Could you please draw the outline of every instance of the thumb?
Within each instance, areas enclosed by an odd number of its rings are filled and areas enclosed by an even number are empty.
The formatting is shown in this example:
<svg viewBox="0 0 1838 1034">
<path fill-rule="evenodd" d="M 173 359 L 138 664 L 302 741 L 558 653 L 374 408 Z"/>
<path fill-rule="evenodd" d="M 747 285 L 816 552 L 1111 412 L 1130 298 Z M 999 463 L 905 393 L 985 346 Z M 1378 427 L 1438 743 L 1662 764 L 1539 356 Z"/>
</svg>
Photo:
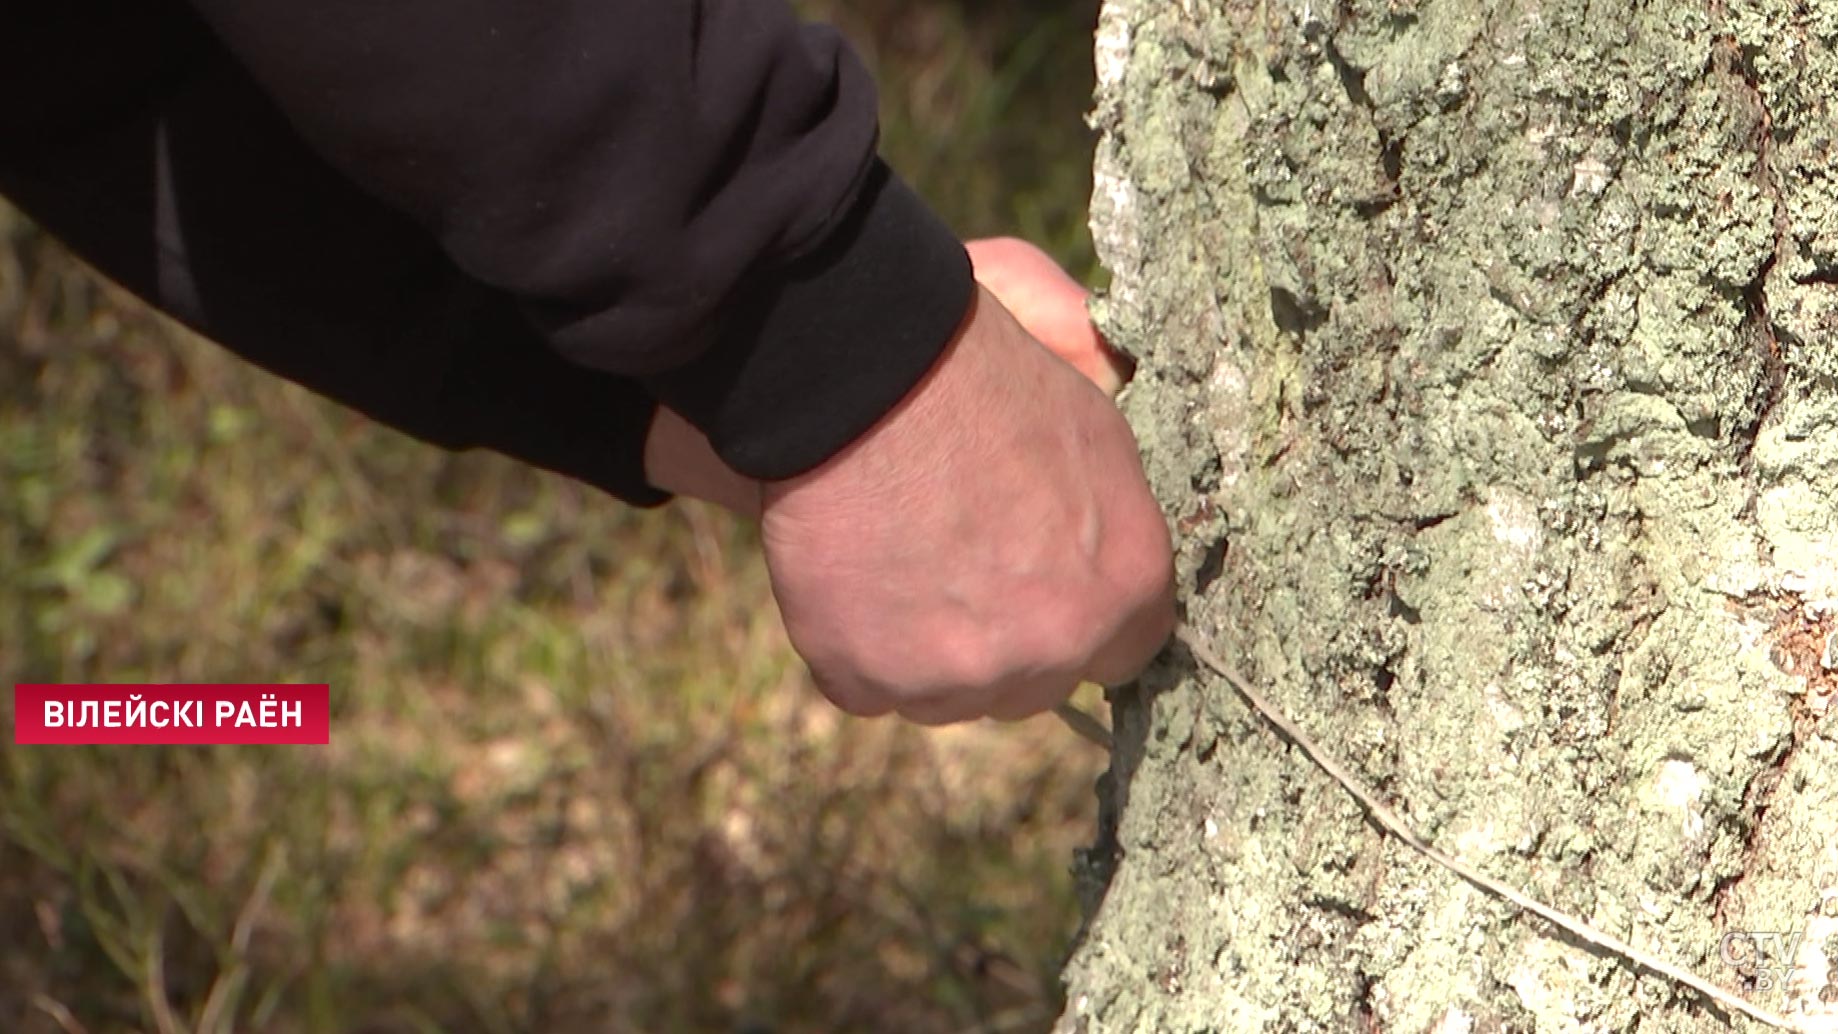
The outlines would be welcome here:
<svg viewBox="0 0 1838 1034">
<path fill-rule="evenodd" d="M 1090 318 L 1087 308 L 1090 292 L 1070 276 L 1044 251 L 1025 241 L 1014 238 L 995 238 L 966 242 L 978 282 L 1000 302 L 1030 335 L 1108 394 L 1115 396 L 1133 371 L 1130 361 L 1106 342 Z"/>
</svg>

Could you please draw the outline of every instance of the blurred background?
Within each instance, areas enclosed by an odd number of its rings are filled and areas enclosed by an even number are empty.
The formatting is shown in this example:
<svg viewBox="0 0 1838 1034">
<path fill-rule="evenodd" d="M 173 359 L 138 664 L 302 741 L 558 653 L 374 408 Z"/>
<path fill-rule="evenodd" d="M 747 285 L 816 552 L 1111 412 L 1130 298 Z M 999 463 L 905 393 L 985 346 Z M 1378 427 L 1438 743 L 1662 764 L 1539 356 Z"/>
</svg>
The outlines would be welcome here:
<svg viewBox="0 0 1838 1034">
<path fill-rule="evenodd" d="M 752 529 L 696 504 L 637 513 L 572 484 L 486 455 L 444 456 L 261 374 L 172 328 L 93 276 L 15 214 L 0 208 L 0 681 L 329 681 L 334 691 L 329 748 L 0 748 L 0 1031 L 224 1034 L 228 1032 L 1043 1031 L 1058 1012 L 1057 972 L 1078 923 L 1068 866 L 1092 830 L 1101 754 L 1051 721 L 934 731 L 842 718 L 811 691 L 778 626 Z M 882 80 L 885 151 L 966 237 L 1010 233 L 1034 239 L 1087 280 L 1095 274 L 1085 227 L 1091 141 L 1085 126 L 1096 1 L 810 0 L 807 13 L 841 23 Z"/>
</svg>

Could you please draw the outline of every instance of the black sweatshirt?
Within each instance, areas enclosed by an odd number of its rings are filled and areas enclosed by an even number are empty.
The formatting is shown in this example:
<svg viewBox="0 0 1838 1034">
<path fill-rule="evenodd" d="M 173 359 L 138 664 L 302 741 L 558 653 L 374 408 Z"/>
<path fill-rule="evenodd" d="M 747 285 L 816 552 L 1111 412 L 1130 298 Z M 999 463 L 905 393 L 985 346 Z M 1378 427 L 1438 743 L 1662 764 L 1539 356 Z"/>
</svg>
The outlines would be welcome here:
<svg viewBox="0 0 1838 1034">
<path fill-rule="evenodd" d="M 448 448 L 486 447 L 581 479 L 637 503 L 663 498 L 642 477 L 642 439 L 658 401 L 682 412 L 740 473 L 771 480 L 812 469 L 867 429 L 921 378 L 965 316 L 972 288 L 968 259 L 950 231 L 876 158 L 875 92 L 866 72 L 832 30 L 799 24 L 780 0 L 63 0 L 11 6 L 0 26 L 0 192 L 117 282 L 250 360 L 415 436 Z"/>
</svg>

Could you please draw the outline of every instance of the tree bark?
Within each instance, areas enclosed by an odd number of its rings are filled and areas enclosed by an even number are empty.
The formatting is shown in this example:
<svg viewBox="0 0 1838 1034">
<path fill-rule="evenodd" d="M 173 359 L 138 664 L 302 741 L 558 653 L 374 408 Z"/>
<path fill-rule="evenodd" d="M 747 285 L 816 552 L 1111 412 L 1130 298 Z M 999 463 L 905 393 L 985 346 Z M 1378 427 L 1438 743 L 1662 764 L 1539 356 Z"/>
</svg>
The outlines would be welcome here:
<svg viewBox="0 0 1838 1034">
<path fill-rule="evenodd" d="M 1188 623 L 1440 847 L 1544 901 L 1819 1031 L 1838 1024 L 1838 391 L 1838 0 L 1108 0 L 1100 25 L 1096 239 L 1115 280 L 1098 313 L 1109 334 L 1142 363 L 1125 402 L 1177 537 Z M 1713 1031 L 1761 1028 L 1483 893 L 1379 831 L 1347 795 L 1178 647 L 1115 705 L 1117 742 L 1099 842 L 1083 860 L 1093 911 L 1069 969 L 1064 1031 Z"/>
</svg>

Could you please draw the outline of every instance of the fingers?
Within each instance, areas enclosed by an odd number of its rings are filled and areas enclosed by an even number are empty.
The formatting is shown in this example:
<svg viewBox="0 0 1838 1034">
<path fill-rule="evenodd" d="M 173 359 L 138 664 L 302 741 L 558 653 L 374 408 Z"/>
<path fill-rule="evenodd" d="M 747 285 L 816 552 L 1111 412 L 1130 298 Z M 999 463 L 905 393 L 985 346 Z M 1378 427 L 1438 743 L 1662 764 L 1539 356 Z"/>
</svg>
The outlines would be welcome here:
<svg viewBox="0 0 1838 1034">
<path fill-rule="evenodd" d="M 1047 711 L 1069 699 L 1084 680 L 1072 669 L 1062 669 L 1038 675 L 1013 678 L 994 684 L 955 686 L 917 694 L 909 688 L 902 692 L 865 682 L 828 678 L 812 669 L 811 676 L 819 691 L 840 710 L 855 717 L 872 718 L 896 713 L 904 719 L 924 726 L 944 726 L 990 718 L 1002 721 L 1019 721 Z"/>
<path fill-rule="evenodd" d="M 1055 349 L 1062 359 L 1066 359 L 1083 375 L 1113 399 L 1117 396 L 1133 375 L 1135 366 L 1128 357 L 1112 349 L 1096 330 L 1095 326 L 1087 322 L 1078 334 L 1078 340 L 1071 358 Z"/>
<path fill-rule="evenodd" d="M 1169 641 L 1177 624 L 1172 583 L 1161 597 L 1130 619 L 1118 634 L 1092 656 L 1083 674 L 1066 669 L 1039 676 L 1014 680 L 999 686 L 983 687 L 903 704 L 897 710 L 902 717 L 921 725 L 938 726 L 989 718 L 1001 721 L 1020 721 L 1051 710 L 1071 698 L 1081 683 L 1088 680 L 1108 687 L 1125 683 L 1139 675 Z"/>
<path fill-rule="evenodd" d="M 929 700 L 916 700 L 902 705 L 898 712 L 901 717 L 916 724 L 933 727 L 937 727 L 974 721 L 984 717 L 982 702 L 972 697 L 956 696 Z"/>
<path fill-rule="evenodd" d="M 916 724 L 936 727 L 991 718 L 1003 721 L 1017 721 L 1045 712 L 1069 699 L 1083 680 L 1069 670 L 992 685 L 953 688 L 922 695 L 905 694 L 896 706 L 893 693 L 863 686 L 847 687 L 812 674 L 822 694 L 847 714 L 858 717 L 879 717 L 897 711 L 900 717 Z"/>
<path fill-rule="evenodd" d="M 891 697 L 884 693 L 874 691 L 862 685 L 827 679 L 811 668 L 810 675 L 819 692 L 840 710 L 854 717 L 863 718 L 878 718 L 893 712 L 894 706 Z"/>
<path fill-rule="evenodd" d="M 1171 581 L 1160 599 L 1135 615 L 1113 639 L 1093 655 L 1085 674 L 1090 680 L 1106 686 L 1115 686 L 1135 679 L 1161 651 L 1173 634 L 1177 621 L 1173 586 Z"/>
<path fill-rule="evenodd" d="M 859 717 L 877 717 L 897 712 L 902 718 L 925 726 L 942 726 L 989 718 L 1001 721 L 1020 721 L 1048 711 L 1069 699 L 1084 680 L 1111 687 L 1130 681 L 1140 674 L 1168 642 L 1177 623 L 1172 583 L 1149 605 L 1134 613 L 1117 633 L 1091 656 L 1082 671 L 1065 668 L 1034 676 L 1014 677 L 997 683 L 945 688 L 917 694 L 909 689 L 902 694 L 864 683 L 825 679 L 813 670 L 812 677 L 822 694 L 847 714 Z"/>
<path fill-rule="evenodd" d="M 1016 686 L 992 704 L 988 711 L 987 717 L 1001 721 L 1020 721 L 1048 711 L 1070 699 L 1082 681 L 1074 672 L 1057 673 Z"/>
<path fill-rule="evenodd" d="M 892 694 L 862 686 L 844 687 L 812 674 L 820 692 L 841 710 L 855 717 L 872 718 L 894 713 L 915 724 L 937 727 L 989 719 L 1006 722 L 1021 721 L 1046 712 L 1069 700 L 1087 680 L 1102 685 L 1117 685 L 1133 679 L 1159 652 L 1172 633 L 1174 619 L 1171 605 L 1165 614 L 1158 610 L 1144 614 L 1097 657 L 1084 677 L 1068 669 L 1000 684 L 957 688 L 920 696 L 908 695 L 896 705 Z"/>
</svg>

